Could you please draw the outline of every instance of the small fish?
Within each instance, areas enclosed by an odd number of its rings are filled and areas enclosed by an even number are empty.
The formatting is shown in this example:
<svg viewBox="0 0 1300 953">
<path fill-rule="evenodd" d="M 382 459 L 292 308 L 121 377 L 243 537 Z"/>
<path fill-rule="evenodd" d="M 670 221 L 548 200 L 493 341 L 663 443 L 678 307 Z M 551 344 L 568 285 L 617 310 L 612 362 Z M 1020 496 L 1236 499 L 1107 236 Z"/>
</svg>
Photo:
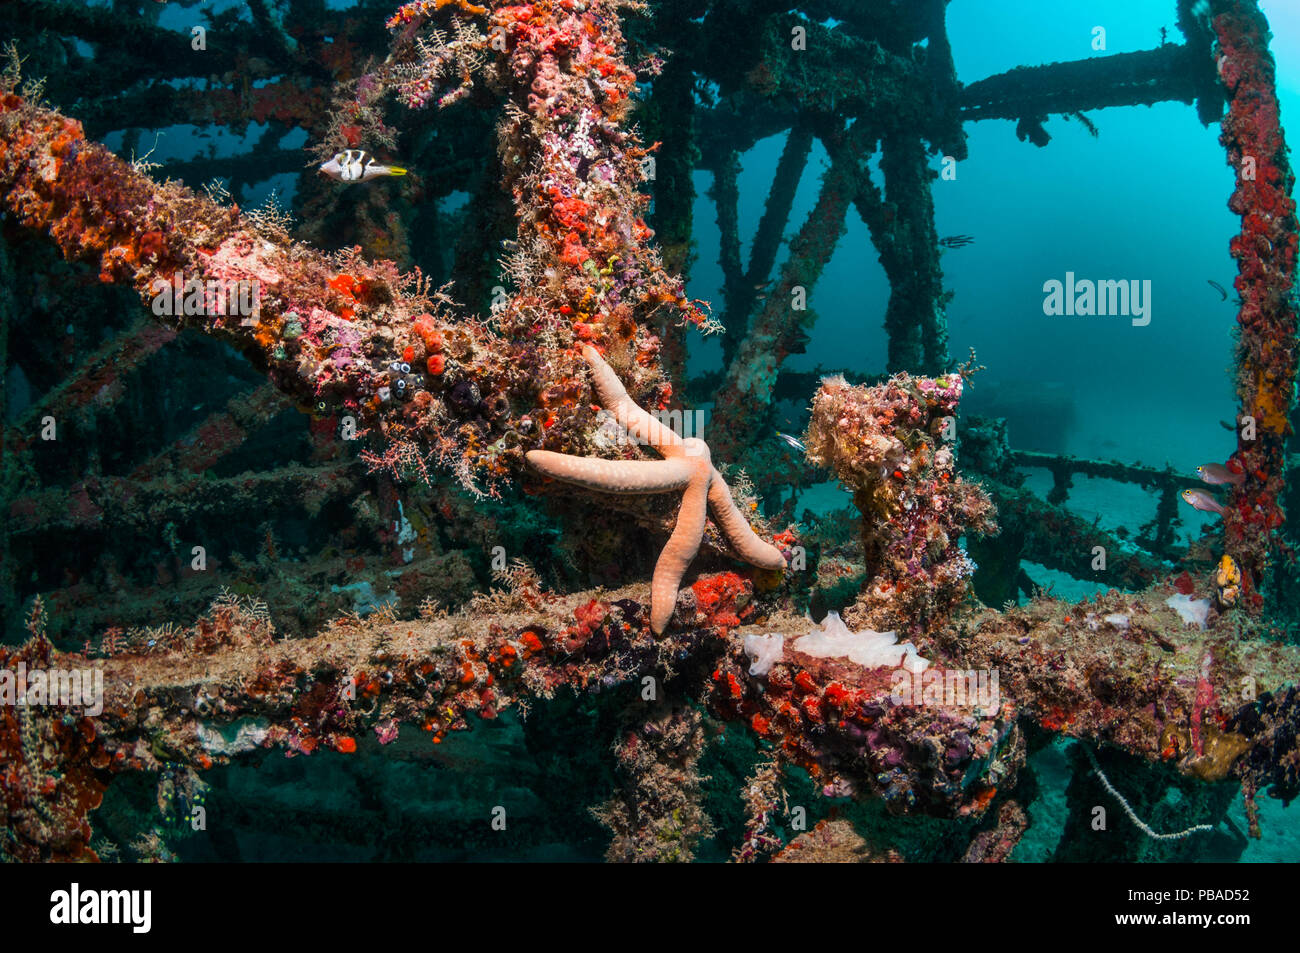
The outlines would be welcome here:
<svg viewBox="0 0 1300 953">
<path fill-rule="evenodd" d="M 802 454 L 806 453 L 806 447 L 800 440 L 793 436 L 782 432 L 777 432 L 776 436 L 790 447 Z"/>
<path fill-rule="evenodd" d="M 351 149 L 338 153 L 318 168 L 320 172 L 335 180 L 346 182 L 362 182 L 385 176 L 402 176 L 407 174 L 407 170 L 401 167 L 382 164 L 376 161 L 373 156 L 360 149 Z"/>
<path fill-rule="evenodd" d="M 1203 482 L 1212 485 L 1222 485 L 1226 484 L 1241 485 L 1245 478 L 1244 473 L 1236 472 L 1227 465 L 1209 463 L 1196 467 L 1197 474 Z"/>
<path fill-rule="evenodd" d="M 1222 516 L 1226 513 L 1226 509 L 1208 493 L 1198 489 L 1185 489 L 1181 494 L 1183 500 L 1197 510 L 1216 513 Z"/>
<path fill-rule="evenodd" d="M 967 235 L 954 235 L 943 237 L 938 239 L 937 244 L 942 247 L 953 249 L 963 247 L 974 242 L 974 237 Z"/>
<path fill-rule="evenodd" d="M 1228 300 L 1228 293 L 1220 284 L 1212 280 L 1207 280 L 1212 287 L 1221 294 L 1223 302 Z"/>
</svg>

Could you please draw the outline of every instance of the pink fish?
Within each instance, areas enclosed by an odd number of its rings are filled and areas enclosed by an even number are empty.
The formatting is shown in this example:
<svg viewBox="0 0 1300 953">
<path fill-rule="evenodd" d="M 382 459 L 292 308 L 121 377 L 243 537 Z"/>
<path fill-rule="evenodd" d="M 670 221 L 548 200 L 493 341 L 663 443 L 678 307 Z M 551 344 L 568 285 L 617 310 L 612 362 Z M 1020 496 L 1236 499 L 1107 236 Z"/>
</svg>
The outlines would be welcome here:
<svg viewBox="0 0 1300 953">
<path fill-rule="evenodd" d="M 1207 492 L 1199 489 L 1185 489 L 1181 495 L 1185 502 L 1198 510 L 1217 513 L 1222 516 L 1226 513 L 1225 508 Z"/>
<path fill-rule="evenodd" d="M 1222 485 L 1226 484 L 1241 485 L 1244 481 L 1245 477 L 1244 473 L 1235 472 L 1225 465 L 1212 463 L 1208 463 L 1197 467 L 1197 474 L 1205 483 L 1213 485 Z"/>
</svg>

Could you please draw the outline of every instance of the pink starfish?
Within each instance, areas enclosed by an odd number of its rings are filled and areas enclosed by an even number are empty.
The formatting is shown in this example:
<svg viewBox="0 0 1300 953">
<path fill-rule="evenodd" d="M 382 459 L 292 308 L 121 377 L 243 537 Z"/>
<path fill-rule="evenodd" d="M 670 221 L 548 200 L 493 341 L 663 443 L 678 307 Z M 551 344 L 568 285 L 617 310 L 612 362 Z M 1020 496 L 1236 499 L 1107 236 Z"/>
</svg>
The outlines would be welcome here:
<svg viewBox="0 0 1300 953">
<path fill-rule="evenodd" d="M 596 491 L 619 494 L 646 494 L 684 490 L 675 527 L 655 566 L 651 590 L 651 630 L 659 636 L 672 618 L 682 577 L 699 550 L 706 523 L 706 508 L 711 512 L 716 525 L 739 556 L 751 565 L 770 570 L 784 570 L 787 563 L 779 550 L 756 535 L 735 504 L 725 481 L 713 465 L 707 443 L 697 438 L 682 438 L 633 402 L 616 375 L 593 347 L 583 349 L 600 403 L 633 438 L 656 449 L 665 459 L 657 461 L 608 460 L 537 450 L 526 453 L 527 462 L 540 473 L 555 479 Z"/>
</svg>

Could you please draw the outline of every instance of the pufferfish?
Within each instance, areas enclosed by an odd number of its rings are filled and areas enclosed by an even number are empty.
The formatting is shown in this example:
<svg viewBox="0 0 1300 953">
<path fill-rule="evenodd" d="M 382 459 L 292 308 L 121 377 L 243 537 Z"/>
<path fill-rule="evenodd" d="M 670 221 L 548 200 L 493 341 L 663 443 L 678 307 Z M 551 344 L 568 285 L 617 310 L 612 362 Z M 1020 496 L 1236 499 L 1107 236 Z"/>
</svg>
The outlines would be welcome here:
<svg viewBox="0 0 1300 953">
<path fill-rule="evenodd" d="M 385 176 L 402 176 L 407 174 L 406 168 L 378 163 L 369 153 L 359 149 L 350 149 L 336 154 L 328 161 L 320 165 L 319 171 L 329 177 L 342 182 L 362 182 Z"/>
</svg>

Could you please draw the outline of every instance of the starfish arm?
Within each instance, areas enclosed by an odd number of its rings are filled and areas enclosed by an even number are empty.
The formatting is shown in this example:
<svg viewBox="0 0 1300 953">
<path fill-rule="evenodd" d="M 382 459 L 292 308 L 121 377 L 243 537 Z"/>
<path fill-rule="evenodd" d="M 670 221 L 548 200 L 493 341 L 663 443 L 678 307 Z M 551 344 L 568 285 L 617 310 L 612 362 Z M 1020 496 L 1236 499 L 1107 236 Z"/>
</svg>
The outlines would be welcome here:
<svg viewBox="0 0 1300 953">
<path fill-rule="evenodd" d="M 614 372 L 594 348 L 587 346 L 583 348 L 583 355 L 590 368 L 598 400 L 605 409 L 614 415 L 618 423 L 638 440 L 657 449 L 666 456 L 678 456 L 682 438 L 632 401 L 622 383 Z"/>
<path fill-rule="evenodd" d="M 714 468 L 708 494 L 709 506 L 715 523 L 738 555 L 747 562 L 757 567 L 770 570 L 783 570 L 787 568 L 786 560 L 778 549 L 758 536 L 735 504 L 727 484 L 720 474 Z"/>
<path fill-rule="evenodd" d="M 650 494 L 682 489 L 688 485 L 694 474 L 693 464 L 683 459 L 644 461 L 610 460 L 577 456 L 536 449 L 525 454 L 530 466 L 544 475 L 564 482 L 600 492 L 627 494 Z"/>
<path fill-rule="evenodd" d="M 682 576 L 698 552 L 705 527 L 709 486 L 712 468 L 706 459 L 696 458 L 692 465 L 693 475 L 684 493 L 674 529 L 656 564 L 652 579 L 651 594 L 651 628 L 655 635 L 661 634 L 666 628 L 674 612 Z"/>
<path fill-rule="evenodd" d="M 736 506 L 726 483 L 712 464 L 708 444 L 697 438 L 682 438 L 632 401 L 621 381 L 595 349 L 587 345 L 582 353 L 590 368 L 597 400 L 633 438 L 656 449 L 665 459 L 658 461 L 605 460 L 537 450 L 525 454 L 529 465 L 546 476 L 594 491 L 621 494 L 650 494 L 685 488 L 675 527 L 656 564 L 651 583 L 651 627 L 656 636 L 664 632 L 672 618 L 682 577 L 698 552 L 710 510 L 722 534 L 740 557 L 758 568 L 783 571 L 787 564 L 779 550 L 759 537 Z"/>
</svg>

